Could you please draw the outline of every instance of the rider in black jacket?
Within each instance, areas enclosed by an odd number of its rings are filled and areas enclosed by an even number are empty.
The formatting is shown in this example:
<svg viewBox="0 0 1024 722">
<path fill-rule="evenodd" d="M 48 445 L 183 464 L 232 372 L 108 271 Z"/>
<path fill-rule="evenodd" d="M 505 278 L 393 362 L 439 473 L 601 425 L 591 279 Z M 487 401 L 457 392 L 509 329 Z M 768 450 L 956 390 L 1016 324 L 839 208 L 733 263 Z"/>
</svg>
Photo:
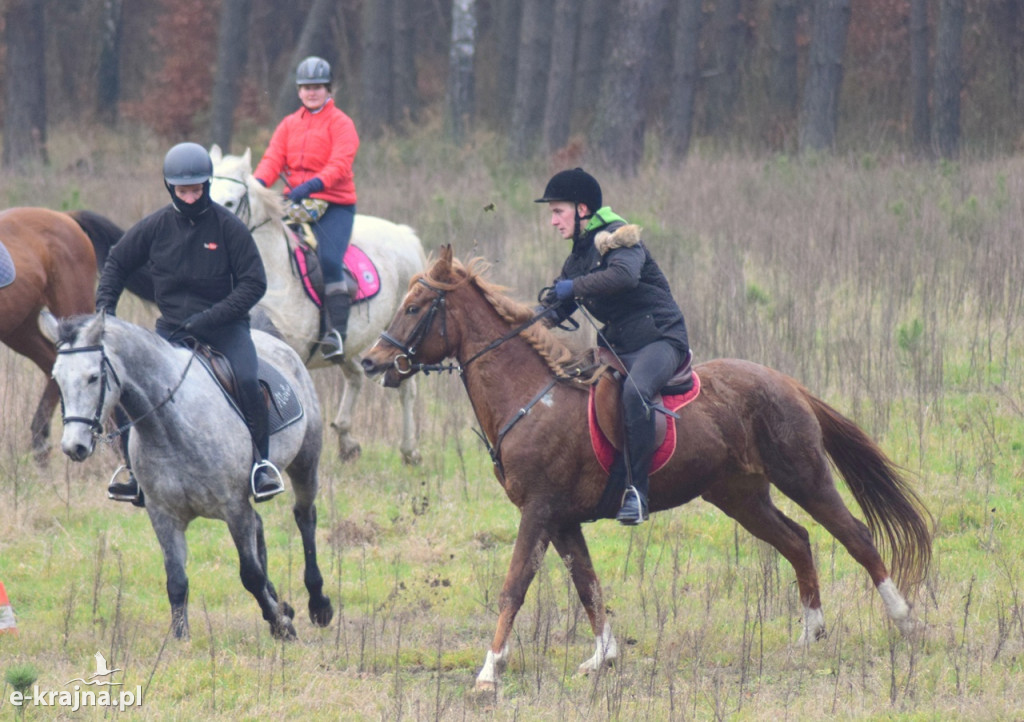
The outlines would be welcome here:
<svg viewBox="0 0 1024 722">
<path fill-rule="evenodd" d="M 617 519 L 628 526 L 642 523 L 648 516 L 649 469 L 655 450 L 654 418 L 650 402 L 684 361 L 689 349 L 685 320 L 665 277 L 643 243 L 639 227 L 630 224 L 603 205 L 599 182 L 580 168 L 560 172 L 551 178 L 539 202 L 548 203 L 552 214 L 551 222 L 565 239 L 572 239 L 572 250 L 543 302 L 552 307 L 548 323 L 557 324 L 569 317 L 580 305 L 605 326 L 599 331 L 598 344 L 611 349 L 622 360 L 629 374 L 623 388 L 627 456 L 617 458 L 611 474 L 627 474 L 627 487 Z"/>
<path fill-rule="evenodd" d="M 169 150 L 164 161 L 164 183 L 173 201 L 132 226 L 112 249 L 105 263 L 97 292 L 96 310 L 113 314 L 128 277 L 143 265 L 152 273 L 156 303 L 161 314 L 156 323 L 156 333 L 175 344 L 193 336 L 223 354 L 230 361 L 236 380 L 241 409 L 249 426 L 258 456 L 252 474 L 253 491 L 257 502 L 270 498 L 284 489 L 278 470 L 267 460 L 269 443 L 267 411 L 257 377 L 257 356 L 250 332 L 249 311 L 262 297 L 268 285 L 263 264 L 249 229 L 231 212 L 210 199 L 209 185 L 213 170 L 209 153 L 196 143 L 180 143 Z M 139 489 L 127 459 L 127 433 L 122 440 L 129 476 L 128 482 L 111 482 L 107 490 L 109 498 L 140 503 Z"/>
</svg>

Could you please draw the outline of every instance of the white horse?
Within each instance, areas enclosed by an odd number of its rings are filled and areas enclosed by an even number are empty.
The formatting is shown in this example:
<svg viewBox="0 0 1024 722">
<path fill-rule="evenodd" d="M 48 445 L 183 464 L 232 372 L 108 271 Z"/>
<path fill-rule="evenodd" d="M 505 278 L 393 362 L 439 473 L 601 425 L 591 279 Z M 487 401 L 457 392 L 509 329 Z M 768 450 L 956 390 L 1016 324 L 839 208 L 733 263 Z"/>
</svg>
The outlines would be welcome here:
<svg viewBox="0 0 1024 722">
<path fill-rule="evenodd" d="M 267 554 L 261 518 L 250 502 L 251 436 L 247 425 L 214 378 L 188 348 L 174 346 L 147 329 L 104 314 L 74 317 L 61 321 L 44 311 L 39 320 L 42 333 L 58 346 L 52 374 L 61 392 L 64 427 L 61 448 L 71 460 L 82 461 L 91 455 L 115 406 L 120 404 L 131 420 L 129 450 L 151 522 L 163 552 L 173 634 L 180 638 L 188 638 L 186 556 L 185 528 L 198 516 L 226 521 L 239 556 L 241 582 L 257 600 L 275 638 L 294 639 L 293 608 L 281 600 L 267 575 Z M 328 626 L 333 615 L 332 603 L 323 593 L 323 579 L 317 563 L 315 533 L 319 459 L 322 446 L 322 422 L 315 387 L 301 359 L 283 341 L 256 330 L 252 335 L 258 354 L 281 374 L 270 388 L 280 428 L 270 436 L 270 459 L 288 473 L 294 494 L 293 514 L 302 540 L 310 620 L 318 626 Z"/>
<path fill-rule="evenodd" d="M 249 226 L 263 259 L 268 279 L 268 289 L 259 306 L 288 343 L 311 368 L 333 365 L 316 352 L 320 335 L 320 311 L 305 293 L 292 260 L 292 253 L 297 240 L 283 221 L 283 198 L 276 191 L 265 188 L 252 177 L 251 153 L 248 148 L 242 156 L 224 155 L 218 145 L 209 149 L 215 170 L 211 184 L 211 198 L 237 214 Z M 350 433 L 353 410 L 365 377 L 360 364 L 360 354 L 373 343 L 394 314 L 413 276 L 425 269 L 425 255 L 420 241 L 412 228 L 375 217 L 356 214 L 351 242 L 365 252 L 376 267 L 380 278 L 380 291 L 370 299 L 353 303 L 345 345 L 346 355 L 341 367 L 345 382 L 342 399 L 332 426 L 338 436 L 338 451 L 343 460 L 359 455 L 360 446 Z M 414 465 L 420 463 L 414 414 L 415 386 L 406 383 L 399 390 L 403 414 L 403 430 L 400 448 L 405 463 Z"/>
</svg>

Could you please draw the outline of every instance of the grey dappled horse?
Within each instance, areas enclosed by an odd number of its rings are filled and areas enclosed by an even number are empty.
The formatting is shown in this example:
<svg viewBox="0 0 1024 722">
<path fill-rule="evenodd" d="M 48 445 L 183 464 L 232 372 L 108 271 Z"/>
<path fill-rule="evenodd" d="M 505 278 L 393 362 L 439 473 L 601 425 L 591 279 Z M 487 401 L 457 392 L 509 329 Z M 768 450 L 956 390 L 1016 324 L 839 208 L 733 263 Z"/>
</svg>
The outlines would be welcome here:
<svg viewBox="0 0 1024 722">
<path fill-rule="evenodd" d="M 253 458 L 251 435 L 244 421 L 227 400 L 218 383 L 188 348 L 171 345 L 153 332 L 103 313 L 60 320 L 45 312 L 40 316 L 40 328 L 59 348 L 52 375 L 61 390 L 64 420 L 62 451 L 78 462 L 90 457 L 115 406 L 120 403 L 132 421 L 129 449 L 135 475 L 145 494 L 146 508 L 163 552 L 173 633 L 179 638 L 190 636 L 187 615 L 188 580 L 185 571 L 187 525 L 197 517 L 220 519 L 227 524 L 239 555 L 241 582 L 257 600 L 275 638 L 294 639 L 293 608 L 280 600 L 267 574 L 267 555 L 261 518 L 250 503 L 249 473 Z M 317 398 L 309 374 L 296 353 L 282 341 L 256 330 L 252 334 L 259 355 L 285 376 L 305 413 L 271 437 L 270 458 L 290 476 L 295 500 L 293 510 L 303 543 L 310 618 L 316 625 L 327 626 L 334 615 L 330 600 L 322 593 L 323 581 L 317 564 L 315 540 L 319 457 L 322 445 L 322 423 Z"/>
<path fill-rule="evenodd" d="M 266 268 L 268 288 L 259 306 L 283 337 L 302 357 L 310 368 L 331 366 L 318 351 L 318 342 L 321 337 L 319 309 L 308 297 L 290 259 L 290 248 L 295 241 L 281 218 L 285 209 L 281 194 L 258 183 L 252 175 L 251 153 L 248 149 L 242 156 L 224 155 L 218 145 L 209 150 L 215 167 L 210 192 L 213 199 L 238 215 L 250 228 Z M 376 268 L 380 279 L 380 291 L 370 299 L 353 303 L 345 344 L 346 358 L 340 365 L 344 381 L 343 397 L 331 426 L 337 434 L 339 455 L 344 461 L 360 454 L 360 445 L 351 432 L 353 411 L 364 380 L 360 354 L 373 343 L 394 314 L 413 276 L 425 269 L 425 255 L 420 240 L 409 226 L 359 213 L 355 217 L 351 242 L 365 252 Z M 404 462 L 411 465 L 420 464 L 414 413 L 416 386 L 411 380 L 398 389 L 402 407 L 403 428 L 400 448 Z"/>
</svg>

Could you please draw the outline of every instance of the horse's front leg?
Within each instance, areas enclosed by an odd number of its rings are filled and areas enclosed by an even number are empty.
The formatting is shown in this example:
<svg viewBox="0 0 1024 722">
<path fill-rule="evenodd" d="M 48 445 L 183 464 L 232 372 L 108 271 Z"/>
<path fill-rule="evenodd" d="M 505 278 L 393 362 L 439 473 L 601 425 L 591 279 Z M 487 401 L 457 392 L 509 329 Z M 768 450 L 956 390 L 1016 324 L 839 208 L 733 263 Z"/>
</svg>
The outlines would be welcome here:
<svg viewBox="0 0 1024 722">
<path fill-rule="evenodd" d="M 339 458 L 344 461 L 352 460 L 358 457 L 362 451 L 359 443 L 351 434 L 351 424 L 355 405 L 360 393 L 365 376 L 358 362 L 357 357 L 354 355 L 345 359 L 341 366 L 341 370 L 344 380 L 344 387 L 337 414 L 331 425 L 338 437 L 338 448 Z"/>
<path fill-rule="evenodd" d="M 176 639 L 189 639 L 190 633 L 187 613 L 188 581 L 185 571 L 185 561 L 187 557 L 187 543 L 185 537 L 185 524 L 163 512 L 151 502 L 146 508 L 163 553 L 166 579 L 166 588 L 171 610 L 171 631 Z"/>
<path fill-rule="evenodd" d="M 408 378 L 398 388 L 402 410 L 403 424 L 403 430 L 400 448 L 405 464 L 415 466 L 421 464 L 422 458 L 417 446 L 417 427 L 414 413 L 417 390 L 415 378 Z"/>
<path fill-rule="evenodd" d="M 587 545 L 580 525 L 576 524 L 559 531 L 551 540 L 568 569 L 595 636 L 595 654 L 579 666 L 578 673 L 587 674 L 598 670 L 605 664 L 610 663 L 617 658 L 617 644 L 606 616 L 601 586 L 593 566 Z"/>
<path fill-rule="evenodd" d="M 241 581 L 246 589 L 255 597 L 261 609 L 263 618 L 269 623 L 272 635 L 279 639 L 290 640 L 296 638 L 296 633 L 286 606 L 279 603 L 267 576 L 265 563 L 260 556 L 260 548 L 264 546 L 262 535 L 262 525 L 257 513 L 246 504 L 248 512 L 236 515 L 228 520 L 228 525 L 239 555 Z"/>
<path fill-rule="evenodd" d="M 549 535 L 541 520 L 528 509 L 523 509 L 511 562 L 499 599 L 499 616 L 496 631 L 486 655 L 484 664 L 476 680 L 476 691 L 495 691 L 497 682 L 506 665 L 508 658 L 508 641 L 515 618 L 524 601 L 527 590 L 542 560 L 549 542 Z"/>
</svg>

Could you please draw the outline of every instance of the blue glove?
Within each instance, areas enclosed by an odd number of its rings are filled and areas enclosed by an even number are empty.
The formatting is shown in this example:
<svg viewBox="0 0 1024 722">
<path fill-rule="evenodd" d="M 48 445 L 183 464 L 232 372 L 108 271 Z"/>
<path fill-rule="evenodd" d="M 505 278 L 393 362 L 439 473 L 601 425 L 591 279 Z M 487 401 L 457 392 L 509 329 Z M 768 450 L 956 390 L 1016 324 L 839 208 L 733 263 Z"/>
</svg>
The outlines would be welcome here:
<svg viewBox="0 0 1024 722">
<path fill-rule="evenodd" d="M 267 187 L 266 183 L 261 179 L 259 178 L 255 178 L 256 182 L 260 184 L 263 188 Z"/>
<path fill-rule="evenodd" d="M 286 191 L 284 195 L 290 200 L 295 201 L 301 200 L 316 192 L 322 191 L 324 186 L 323 181 L 316 177 L 311 179 L 291 189 Z"/>
<path fill-rule="evenodd" d="M 573 297 L 573 281 L 569 279 L 558 280 L 554 287 L 556 299 L 560 302 L 567 300 Z"/>
</svg>

